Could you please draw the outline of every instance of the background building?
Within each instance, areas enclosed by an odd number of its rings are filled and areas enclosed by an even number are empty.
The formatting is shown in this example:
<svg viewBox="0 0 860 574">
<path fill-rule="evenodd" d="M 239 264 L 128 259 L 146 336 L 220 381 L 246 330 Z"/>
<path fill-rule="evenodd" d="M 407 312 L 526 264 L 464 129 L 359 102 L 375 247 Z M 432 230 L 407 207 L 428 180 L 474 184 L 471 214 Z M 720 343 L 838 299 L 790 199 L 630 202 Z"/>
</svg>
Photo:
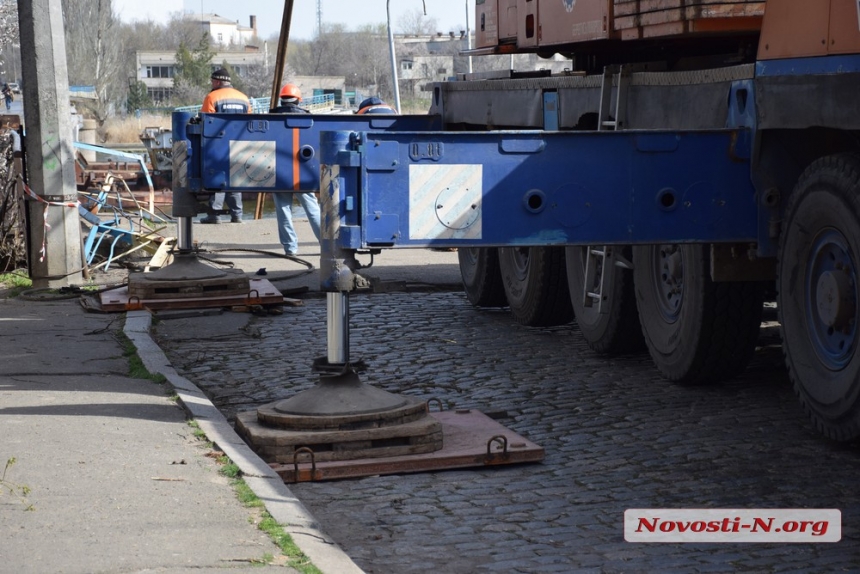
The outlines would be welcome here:
<svg viewBox="0 0 860 574">
<path fill-rule="evenodd" d="M 141 81 L 146 85 L 147 93 L 154 102 L 162 102 L 171 99 L 173 88 L 173 80 L 176 63 L 176 51 L 137 51 L 136 67 L 134 79 Z M 260 66 L 265 64 L 266 54 L 250 46 L 244 51 L 218 52 L 212 59 L 212 71 L 220 68 L 224 62 L 230 65 L 234 73 L 239 76 L 245 76 L 251 66 Z"/>
<path fill-rule="evenodd" d="M 234 21 L 216 14 L 202 14 L 200 17 L 200 24 L 204 32 L 208 33 L 214 45 L 223 47 L 236 46 L 243 46 L 253 44 L 257 42 L 257 27 L 256 16 L 252 15 L 249 18 L 250 26 L 241 26 L 238 21 Z"/>
</svg>

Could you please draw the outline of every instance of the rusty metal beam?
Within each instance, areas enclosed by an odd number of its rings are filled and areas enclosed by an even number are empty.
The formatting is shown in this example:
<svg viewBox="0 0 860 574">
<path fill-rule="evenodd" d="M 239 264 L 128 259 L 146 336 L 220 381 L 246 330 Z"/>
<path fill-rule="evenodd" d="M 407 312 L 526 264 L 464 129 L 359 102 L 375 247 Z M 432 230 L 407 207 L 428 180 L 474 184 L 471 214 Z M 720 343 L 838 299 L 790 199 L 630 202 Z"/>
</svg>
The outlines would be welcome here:
<svg viewBox="0 0 860 574">
<path fill-rule="evenodd" d="M 283 73 L 286 60 L 286 55 L 291 23 L 291 17 L 293 6 L 293 0 L 285 0 L 285 2 L 279 39 L 275 73 L 273 79 L 273 83 L 271 95 L 271 107 L 276 108 L 283 78 Z"/>
</svg>

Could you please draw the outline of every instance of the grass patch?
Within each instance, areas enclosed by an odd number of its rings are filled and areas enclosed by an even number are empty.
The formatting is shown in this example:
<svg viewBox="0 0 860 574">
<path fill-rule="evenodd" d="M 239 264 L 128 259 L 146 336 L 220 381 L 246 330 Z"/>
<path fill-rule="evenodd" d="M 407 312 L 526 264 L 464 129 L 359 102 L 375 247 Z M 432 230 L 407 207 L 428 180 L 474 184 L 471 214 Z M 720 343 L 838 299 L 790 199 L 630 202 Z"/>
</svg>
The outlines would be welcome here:
<svg viewBox="0 0 860 574">
<path fill-rule="evenodd" d="M 193 430 L 193 436 L 199 440 L 207 442 L 211 446 L 205 433 L 200 427 L 198 422 L 194 420 L 189 420 L 188 424 Z"/>
<path fill-rule="evenodd" d="M 100 139 L 105 143 L 132 143 L 137 144 L 141 143 L 140 136 L 144 129 L 148 127 L 159 127 L 168 128 L 172 127 L 172 116 L 168 115 L 146 115 L 139 118 L 126 118 L 114 117 L 106 120 L 99 130 Z"/>
<path fill-rule="evenodd" d="M 7 289 L 9 290 L 8 295 L 13 297 L 18 295 L 23 291 L 32 288 L 32 280 L 26 275 L 18 272 L 0 273 L 0 288 Z"/>
<path fill-rule="evenodd" d="M 251 517 L 251 521 L 256 523 L 258 529 L 266 533 L 281 550 L 282 556 L 286 561 L 284 565 L 294 568 L 303 574 L 323 574 L 298 547 L 288 533 L 283 528 L 265 509 L 265 505 L 241 477 L 241 469 L 229 457 L 217 450 L 215 459 L 221 466 L 219 473 L 231 479 L 230 483 L 233 488 L 238 500 L 247 508 L 252 508 L 258 511 L 258 521 Z M 264 563 L 275 563 L 275 558 L 267 554 L 263 558 Z M 200 429 L 195 421 L 188 422 L 193 427 Z"/>
<path fill-rule="evenodd" d="M 10 457 L 7 461 L 0 478 L 0 495 L 7 491 L 10 495 L 18 497 L 25 506 L 25 511 L 32 511 L 36 508 L 26 500 L 31 491 L 29 487 L 25 485 L 21 485 L 7 480 L 6 476 L 8 471 L 18 460 L 14 457 Z"/>
<path fill-rule="evenodd" d="M 298 547 L 294 542 L 289 534 L 285 532 L 279 523 L 265 511 L 263 513 L 263 520 L 258 524 L 258 528 L 270 536 L 275 543 L 280 547 L 283 554 L 288 558 L 287 565 L 297 570 L 303 574 L 323 574 Z"/>
<path fill-rule="evenodd" d="M 167 380 L 165 376 L 161 374 L 154 374 L 148 371 L 137 353 L 137 350 L 132 341 L 122 332 L 118 332 L 116 335 L 123 349 L 123 355 L 127 358 L 129 365 L 129 376 L 133 378 L 143 379 L 147 379 L 159 384 L 164 384 Z"/>
<path fill-rule="evenodd" d="M 241 478 L 237 477 L 231 483 L 241 503 L 249 508 L 262 509 L 260 513 L 261 518 L 257 525 L 258 529 L 266 533 L 281 550 L 282 554 L 286 559 L 286 565 L 295 569 L 304 574 L 323 574 L 299 548 L 295 543 L 292 538 L 283 528 L 264 508 L 264 504 Z"/>
<path fill-rule="evenodd" d="M 235 480 L 241 478 L 241 469 L 225 455 L 218 458 L 217 461 L 222 465 L 219 471 L 222 475 Z"/>
<path fill-rule="evenodd" d="M 263 508 L 264 504 L 247 485 L 244 480 L 234 480 L 232 484 L 241 503 L 247 507 L 256 508 Z"/>
</svg>

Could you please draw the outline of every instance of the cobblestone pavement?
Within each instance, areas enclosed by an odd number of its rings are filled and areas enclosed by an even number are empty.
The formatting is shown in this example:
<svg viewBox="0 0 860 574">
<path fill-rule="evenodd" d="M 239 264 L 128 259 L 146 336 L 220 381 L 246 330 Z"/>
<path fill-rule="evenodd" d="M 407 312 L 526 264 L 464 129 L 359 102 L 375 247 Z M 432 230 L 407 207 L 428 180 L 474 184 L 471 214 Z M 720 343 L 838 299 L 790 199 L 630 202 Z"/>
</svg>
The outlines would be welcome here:
<svg viewBox="0 0 860 574">
<path fill-rule="evenodd" d="M 860 454 L 856 445 L 837 445 L 817 436 L 802 414 L 783 366 L 776 325 L 765 322 L 754 361 L 741 377 L 713 387 L 681 388 L 662 379 L 646 354 L 605 359 L 590 352 L 574 325 L 545 329 L 517 326 L 505 311 L 473 310 L 461 293 L 394 293 L 354 296 L 351 300 L 351 359 L 363 358 L 371 367 L 362 380 L 388 390 L 480 410 L 547 450 L 544 463 L 291 485 L 293 491 L 360 567 L 373 574 L 502 572 L 507 573 L 596 572 L 701 572 L 860 571 Z M 283 316 L 253 317 L 240 328 L 216 335 L 163 320 L 155 332 L 175 367 L 207 392 L 227 416 L 290 396 L 315 382 L 308 369 L 313 358 L 325 354 L 325 300 L 309 298 L 301 308 L 287 309 Z M 842 510 L 843 541 L 829 544 L 634 544 L 623 541 L 623 513 L 626 508 L 837 508 Z"/>
</svg>

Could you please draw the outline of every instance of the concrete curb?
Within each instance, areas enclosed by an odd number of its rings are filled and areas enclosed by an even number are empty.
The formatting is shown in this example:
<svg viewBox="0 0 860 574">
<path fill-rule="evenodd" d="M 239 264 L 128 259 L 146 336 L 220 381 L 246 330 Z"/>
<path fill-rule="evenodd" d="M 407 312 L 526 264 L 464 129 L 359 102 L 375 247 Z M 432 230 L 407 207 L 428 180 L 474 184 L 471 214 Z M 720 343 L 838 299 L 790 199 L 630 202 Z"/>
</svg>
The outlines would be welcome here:
<svg viewBox="0 0 860 574">
<path fill-rule="evenodd" d="M 287 487 L 280 478 L 236 433 L 232 426 L 197 386 L 187 379 L 179 375 L 169 362 L 166 356 L 150 336 L 151 314 L 147 311 L 131 311 L 126 314 L 124 332 L 136 347 L 138 355 L 149 372 L 163 375 L 174 388 L 183 407 L 198 423 L 209 440 L 218 446 L 242 471 L 245 482 L 264 504 L 266 509 L 293 539 L 302 552 L 324 573 L 337 574 L 364 573 L 336 543 L 320 529 L 316 520 Z"/>
</svg>

